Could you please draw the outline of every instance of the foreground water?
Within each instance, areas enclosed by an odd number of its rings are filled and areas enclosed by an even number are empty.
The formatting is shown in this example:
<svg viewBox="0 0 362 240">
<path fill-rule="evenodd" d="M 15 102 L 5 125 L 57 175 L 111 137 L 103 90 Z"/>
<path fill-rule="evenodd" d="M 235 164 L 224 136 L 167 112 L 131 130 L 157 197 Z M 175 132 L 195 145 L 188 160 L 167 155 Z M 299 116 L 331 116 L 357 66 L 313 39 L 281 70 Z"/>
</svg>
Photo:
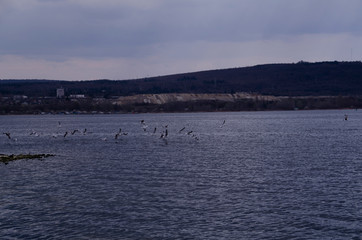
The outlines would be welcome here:
<svg viewBox="0 0 362 240">
<path fill-rule="evenodd" d="M 0 137 L 0 153 L 7 154 L 30 153 L 49 153 L 57 155 L 43 160 L 22 160 L 0 165 L 0 239 L 210 239 L 362 239 L 362 111 L 328 111 L 167 114 L 54 116 L 0 116 L 1 132 L 10 132 L 12 139 L 8 139 L 3 133 Z M 115 136 L 121 127 L 124 135 Z M 167 124 L 167 138 L 159 138 L 162 134 L 166 135 Z M 344 114 L 348 114 L 348 121 L 344 121 Z M 71 134 L 76 129 L 80 131 Z"/>
</svg>

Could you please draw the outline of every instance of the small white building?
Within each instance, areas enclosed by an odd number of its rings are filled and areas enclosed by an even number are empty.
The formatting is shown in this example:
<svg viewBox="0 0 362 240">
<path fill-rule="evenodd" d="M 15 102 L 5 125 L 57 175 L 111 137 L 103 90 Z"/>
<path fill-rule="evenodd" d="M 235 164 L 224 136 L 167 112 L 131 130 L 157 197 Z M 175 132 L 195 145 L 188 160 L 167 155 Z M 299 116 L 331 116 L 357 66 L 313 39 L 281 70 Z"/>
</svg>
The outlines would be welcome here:
<svg viewBox="0 0 362 240">
<path fill-rule="evenodd" d="M 56 91 L 56 97 L 58 98 L 62 98 L 66 95 L 65 94 L 64 88 L 58 88 Z"/>
<path fill-rule="evenodd" d="M 85 95 L 83 94 L 76 94 L 68 96 L 71 98 L 76 98 L 77 99 L 81 98 L 85 98 Z"/>
<path fill-rule="evenodd" d="M 15 100 L 24 100 L 28 98 L 27 96 L 23 95 L 14 95 L 13 98 Z"/>
</svg>

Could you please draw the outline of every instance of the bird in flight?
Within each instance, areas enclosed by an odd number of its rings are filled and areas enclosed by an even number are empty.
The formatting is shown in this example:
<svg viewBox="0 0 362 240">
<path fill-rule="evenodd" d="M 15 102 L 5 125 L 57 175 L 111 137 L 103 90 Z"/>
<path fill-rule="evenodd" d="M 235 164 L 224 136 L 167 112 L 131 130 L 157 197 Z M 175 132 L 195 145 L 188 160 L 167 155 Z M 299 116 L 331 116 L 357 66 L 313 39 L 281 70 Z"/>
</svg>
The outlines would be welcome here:
<svg viewBox="0 0 362 240">
<path fill-rule="evenodd" d="M 224 120 L 220 127 L 221 129 L 223 127 L 226 121 L 227 120 Z"/>
<path fill-rule="evenodd" d="M 78 132 L 80 131 L 76 129 L 72 131 L 71 134 L 73 135 L 77 132 Z"/>
<path fill-rule="evenodd" d="M 187 127 L 183 127 L 183 128 L 179 130 L 179 134 L 180 133 Z"/>
<path fill-rule="evenodd" d="M 9 138 L 7 139 L 11 139 L 10 133 L 9 132 L 5 132 L 2 134 L 4 134 Z"/>
</svg>

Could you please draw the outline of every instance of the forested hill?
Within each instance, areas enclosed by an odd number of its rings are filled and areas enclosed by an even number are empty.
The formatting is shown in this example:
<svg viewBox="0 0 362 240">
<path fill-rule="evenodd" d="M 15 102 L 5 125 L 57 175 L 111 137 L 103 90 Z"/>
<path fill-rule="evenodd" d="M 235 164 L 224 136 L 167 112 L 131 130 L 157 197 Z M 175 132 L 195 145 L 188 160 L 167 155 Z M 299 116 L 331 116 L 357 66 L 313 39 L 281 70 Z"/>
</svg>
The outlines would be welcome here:
<svg viewBox="0 0 362 240">
<path fill-rule="evenodd" d="M 72 81 L 38 80 L 0 80 L 0 93 L 2 96 L 15 95 L 25 95 L 31 97 L 36 97 L 55 96 L 56 89 L 61 87 L 65 89 L 66 95 L 73 94 L 84 94 L 90 97 L 101 97 L 122 96 L 140 94 L 173 93 L 224 93 L 247 92 L 267 95 L 284 96 L 318 96 L 322 95 L 337 96 L 341 95 L 345 96 L 358 95 L 362 95 L 362 62 L 322 62 L 314 63 L 301 62 L 293 64 L 270 64 L 247 67 L 196 72 L 155 77 L 132 80 L 116 80 Z"/>
</svg>

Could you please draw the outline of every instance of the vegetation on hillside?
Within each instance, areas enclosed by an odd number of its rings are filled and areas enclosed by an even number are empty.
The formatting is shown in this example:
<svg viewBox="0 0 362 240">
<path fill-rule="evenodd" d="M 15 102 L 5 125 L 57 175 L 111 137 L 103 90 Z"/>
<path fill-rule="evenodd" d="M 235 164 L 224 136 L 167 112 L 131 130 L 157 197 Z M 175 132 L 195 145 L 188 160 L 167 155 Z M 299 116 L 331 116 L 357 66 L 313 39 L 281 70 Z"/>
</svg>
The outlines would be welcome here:
<svg viewBox="0 0 362 240">
<path fill-rule="evenodd" d="M 227 111 L 260 110 L 320 109 L 345 108 L 362 108 L 362 62 L 324 62 L 314 63 L 300 62 L 293 64 L 270 64 L 239 68 L 205 71 L 131 80 L 60 81 L 48 80 L 0 80 L 0 114 L 38 113 L 85 112 L 165 112 L 200 111 Z M 184 101 L 170 101 L 159 104 L 147 102 L 127 102 L 127 104 L 119 104 L 116 100 L 120 97 L 147 94 L 209 94 L 213 93 L 224 94 L 233 94 L 242 92 L 256 97 L 245 99 L 235 99 L 230 101 L 223 98 L 207 99 L 196 99 Z M 64 88 L 66 97 L 59 99 L 55 98 L 57 88 Z M 277 97 L 272 100 L 265 100 L 264 95 Z M 82 95 L 80 99 L 71 95 Z"/>
<path fill-rule="evenodd" d="M 111 98 L 114 96 L 123 96 L 139 94 L 180 93 L 224 93 L 247 92 L 269 95 L 280 96 L 319 96 L 323 95 L 334 96 L 341 96 L 362 95 L 362 62 L 322 62 L 314 63 L 300 62 L 293 64 L 270 64 L 239 68 L 205 71 L 131 80 L 62 81 L 36 80 L 4 80 L 0 81 L 0 96 L 19 95 L 25 95 L 31 97 L 40 97 L 55 96 L 56 88 L 64 88 L 67 95 L 74 94 L 83 94 L 91 98 L 100 97 Z"/>
</svg>

